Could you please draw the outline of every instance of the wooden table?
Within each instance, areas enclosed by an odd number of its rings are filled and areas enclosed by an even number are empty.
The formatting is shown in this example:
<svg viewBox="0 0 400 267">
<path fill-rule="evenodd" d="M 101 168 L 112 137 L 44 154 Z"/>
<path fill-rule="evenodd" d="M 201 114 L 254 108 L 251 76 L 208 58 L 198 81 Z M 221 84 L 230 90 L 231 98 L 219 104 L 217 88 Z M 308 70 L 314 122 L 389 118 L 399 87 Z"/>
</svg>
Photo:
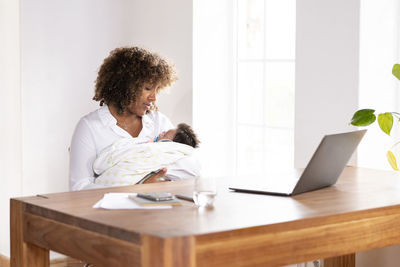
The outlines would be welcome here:
<svg viewBox="0 0 400 267">
<path fill-rule="evenodd" d="M 165 210 L 111 210 L 93 209 L 92 205 L 102 198 L 105 192 L 167 191 L 178 193 L 188 193 L 191 189 L 191 181 L 187 181 L 52 194 L 40 196 L 11 199 L 11 266 L 49 266 L 49 249 L 100 266 L 181 266 L 185 267 L 204 266 L 278 266 L 325 258 L 325 266 L 354 266 L 354 252 L 387 246 L 400 243 L 400 175 L 394 172 L 348 167 L 344 171 L 337 184 L 331 187 L 293 197 L 282 197 L 231 192 L 221 179 L 214 209 L 200 210 L 190 202 Z"/>
</svg>

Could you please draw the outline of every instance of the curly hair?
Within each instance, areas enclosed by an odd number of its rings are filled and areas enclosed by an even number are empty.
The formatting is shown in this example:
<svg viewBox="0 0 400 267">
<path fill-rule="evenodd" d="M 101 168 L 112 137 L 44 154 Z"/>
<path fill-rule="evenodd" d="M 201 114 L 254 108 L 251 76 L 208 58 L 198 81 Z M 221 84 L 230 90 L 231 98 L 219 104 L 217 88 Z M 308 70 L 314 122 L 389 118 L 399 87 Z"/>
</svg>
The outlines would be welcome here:
<svg viewBox="0 0 400 267">
<path fill-rule="evenodd" d="M 162 89 L 173 84 L 177 79 L 174 66 L 161 57 L 157 54 L 138 47 L 121 47 L 111 51 L 109 56 L 104 59 L 103 63 L 100 67 L 97 78 L 95 82 L 95 94 L 92 100 L 100 101 L 100 107 L 104 103 L 108 105 L 113 104 L 117 109 L 119 114 L 123 113 L 126 108 L 131 102 L 135 102 L 137 98 L 141 93 L 145 85 L 149 84 L 153 86 L 158 85 L 158 92 Z M 151 110 L 158 110 L 154 102 Z"/>
<path fill-rule="evenodd" d="M 175 142 L 176 142 L 188 145 L 194 147 L 192 148 L 196 148 L 198 147 L 200 142 L 197 137 L 192 128 L 188 125 L 184 123 L 180 123 L 179 125 L 178 123 L 176 134 L 173 140 Z"/>
</svg>

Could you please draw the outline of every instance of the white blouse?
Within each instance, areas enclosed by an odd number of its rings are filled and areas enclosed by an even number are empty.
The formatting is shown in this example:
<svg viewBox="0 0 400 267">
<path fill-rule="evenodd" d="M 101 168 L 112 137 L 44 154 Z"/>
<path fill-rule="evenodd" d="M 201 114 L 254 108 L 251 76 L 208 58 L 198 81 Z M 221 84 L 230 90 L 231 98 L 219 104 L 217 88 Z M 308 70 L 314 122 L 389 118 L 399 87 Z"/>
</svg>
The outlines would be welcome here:
<svg viewBox="0 0 400 267">
<path fill-rule="evenodd" d="M 70 191 L 105 187 L 94 184 L 95 176 L 92 167 L 95 159 L 103 149 L 112 144 L 117 140 L 126 137 L 131 137 L 131 135 L 123 129 L 116 125 L 117 121 L 111 114 L 107 105 L 104 105 L 97 110 L 92 112 L 80 119 L 75 129 L 72 139 L 70 149 L 70 156 L 69 181 Z M 174 127 L 168 118 L 161 113 L 152 111 L 142 116 L 142 123 L 143 127 L 138 137 L 143 138 L 151 139 L 158 135 L 163 131 L 167 131 Z"/>
</svg>

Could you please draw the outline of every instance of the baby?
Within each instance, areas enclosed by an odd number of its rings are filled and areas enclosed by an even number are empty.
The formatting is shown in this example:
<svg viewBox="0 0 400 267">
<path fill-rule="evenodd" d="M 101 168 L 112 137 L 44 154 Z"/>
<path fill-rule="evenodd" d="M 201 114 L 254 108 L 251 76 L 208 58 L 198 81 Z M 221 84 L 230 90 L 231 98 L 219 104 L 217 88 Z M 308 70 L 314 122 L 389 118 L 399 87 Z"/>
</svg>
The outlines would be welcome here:
<svg viewBox="0 0 400 267">
<path fill-rule="evenodd" d="M 188 145 L 194 147 L 192 148 L 197 148 L 200 142 L 199 141 L 197 137 L 192 128 L 188 125 L 184 123 L 179 123 L 176 129 L 171 129 L 165 132 L 160 133 L 160 135 L 154 138 L 152 141 L 155 142 L 171 141 Z"/>
<path fill-rule="evenodd" d="M 136 184 L 143 181 L 148 174 L 160 169 L 165 168 L 169 169 L 164 177 L 168 180 L 174 180 L 188 178 L 200 175 L 200 167 L 196 159 L 192 155 L 195 149 L 199 144 L 199 140 L 191 127 L 187 124 L 181 123 L 175 128 L 162 133 L 150 141 L 142 138 L 124 138 L 117 141 L 112 145 L 103 150 L 96 159 L 93 165 L 93 170 L 98 176 L 95 181 L 96 184 L 100 184 L 106 186 L 116 186 Z M 180 160 L 185 160 L 184 163 Z"/>
</svg>

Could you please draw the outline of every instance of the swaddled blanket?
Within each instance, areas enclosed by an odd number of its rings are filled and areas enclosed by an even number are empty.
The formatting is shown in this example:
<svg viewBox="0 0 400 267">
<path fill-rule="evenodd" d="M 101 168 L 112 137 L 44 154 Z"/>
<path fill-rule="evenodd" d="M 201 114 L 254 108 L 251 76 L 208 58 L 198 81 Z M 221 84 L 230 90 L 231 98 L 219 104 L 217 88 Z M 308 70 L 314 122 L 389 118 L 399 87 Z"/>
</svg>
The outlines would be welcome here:
<svg viewBox="0 0 400 267">
<path fill-rule="evenodd" d="M 174 142 L 148 142 L 146 140 L 135 138 L 124 138 L 115 142 L 115 143 L 103 150 L 93 163 L 93 170 L 98 176 L 94 183 L 109 186 L 129 185 L 134 184 L 141 180 L 144 176 L 151 172 L 162 168 L 167 167 L 169 171 L 174 168 L 173 164 L 184 158 L 192 155 L 194 151 L 193 147 L 187 145 Z M 197 174 L 199 170 L 190 170 L 185 173 Z M 189 168 L 196 169 L 196 166 L 186 166 Z M 170 178 L 175 179 L 178 177 L 171 177 Z"/>
</svg>

